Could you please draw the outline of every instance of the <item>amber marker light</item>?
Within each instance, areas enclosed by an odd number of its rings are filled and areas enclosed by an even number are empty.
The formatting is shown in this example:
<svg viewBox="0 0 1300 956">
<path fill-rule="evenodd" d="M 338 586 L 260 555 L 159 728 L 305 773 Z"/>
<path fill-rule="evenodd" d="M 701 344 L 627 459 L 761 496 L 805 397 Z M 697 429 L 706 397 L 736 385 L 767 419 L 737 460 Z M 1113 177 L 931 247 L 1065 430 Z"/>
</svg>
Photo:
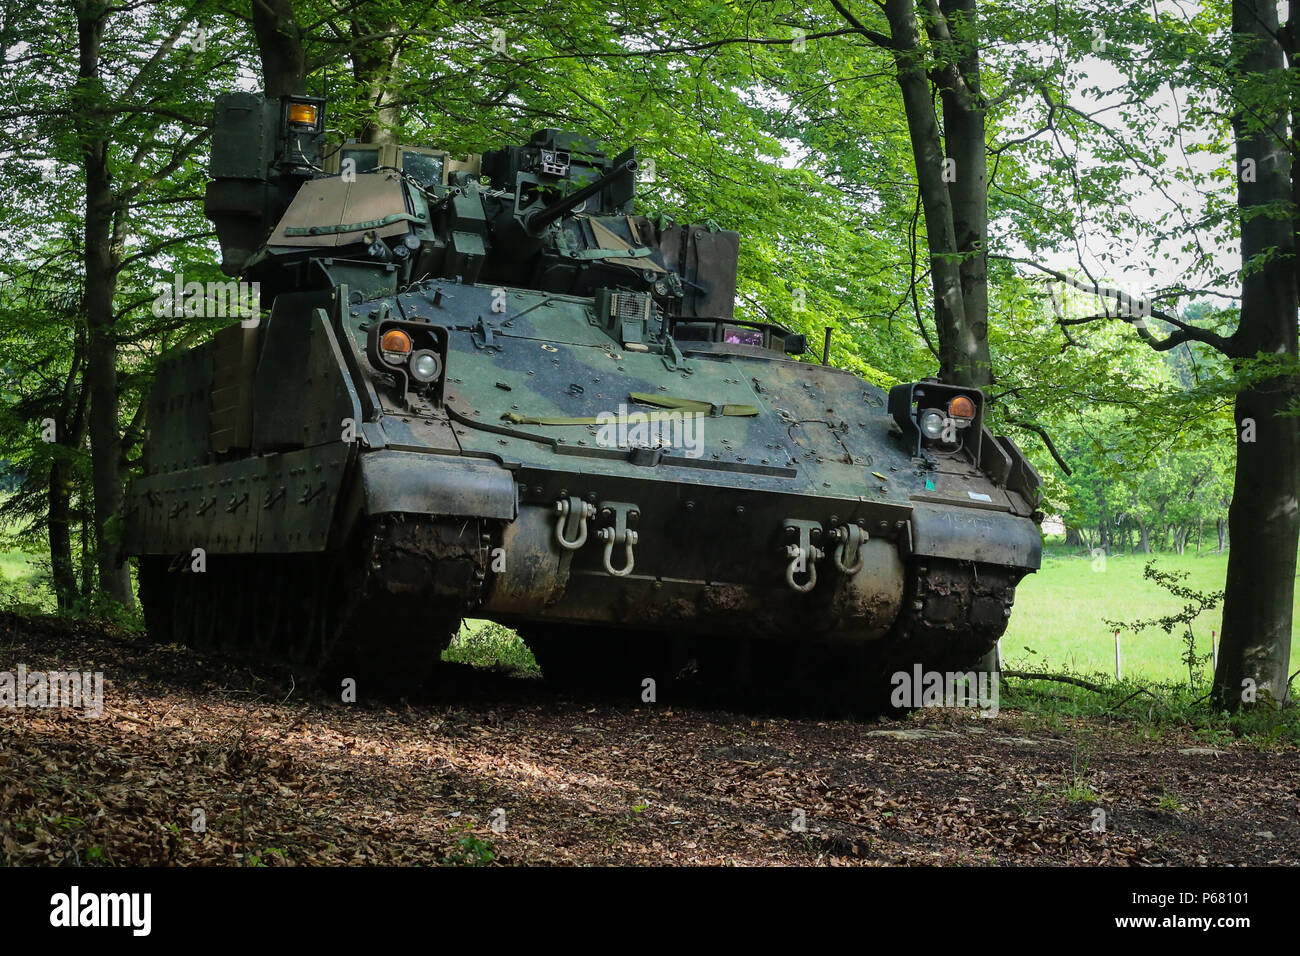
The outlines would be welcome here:
<svg viewBox="0 0 1300 956">
<path fill-rule="evenodd" d="M 412 350 L 412 341 L 407 333 L 399 329 L 391 329 L 383 334 L 380 343 L 380 353 L 386 361 L 392 364 L 401 364 Z"/>
<path fill-rule="evenodd" d="M 969 397 L 960 395 L 953 398 L 950 402 L 948 408 L 949 417 L 955 420 L 971 421 L 975 416 L 975 407 L 973 402 Z"/>
<path fill-rule="evenodd" d="M 318 113 L 316 105 L 305 103 L 291 103 L 288 108 L 288 120 L 292 123 L 314 126 L 317 124 Z"/>
</svg>

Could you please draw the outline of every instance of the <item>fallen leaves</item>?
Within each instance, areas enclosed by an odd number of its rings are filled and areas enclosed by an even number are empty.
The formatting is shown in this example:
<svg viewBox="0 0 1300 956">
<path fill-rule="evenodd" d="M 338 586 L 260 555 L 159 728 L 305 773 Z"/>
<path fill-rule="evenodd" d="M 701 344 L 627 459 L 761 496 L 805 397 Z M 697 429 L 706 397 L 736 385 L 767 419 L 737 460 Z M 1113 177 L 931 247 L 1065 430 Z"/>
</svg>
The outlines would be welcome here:
<svg viewBox="0 0 1300 956">
<path fill-rule="evenodd" d="M 97 661 L 108 677 L 105 720 L 84 720 L 49 710 L 0 713 L 0 863 L 301 865 L 306 864 L 922 864 L 1187 865 L 1300 862 L 1300 756 L 1293 750 L 1264 754 L 1228 745 L 1206 754 L 1182 739 L 1154 743 L 1086 722 L 1054 731 L 1009 713 L 981 723 L 928 714 L 881 725 L 750 717 L 678 706 L 665 710 L 566 701 L 535 682 L 501 678 L 454 701 L 370 707 L 286 694 L 286 685 L 185 649 L 157 646 L 71 622 L 0 618 L 0 669 Z M 1105 814 L 1105 830 L 1094 830 L 1096 809 Z"/>
</svg>

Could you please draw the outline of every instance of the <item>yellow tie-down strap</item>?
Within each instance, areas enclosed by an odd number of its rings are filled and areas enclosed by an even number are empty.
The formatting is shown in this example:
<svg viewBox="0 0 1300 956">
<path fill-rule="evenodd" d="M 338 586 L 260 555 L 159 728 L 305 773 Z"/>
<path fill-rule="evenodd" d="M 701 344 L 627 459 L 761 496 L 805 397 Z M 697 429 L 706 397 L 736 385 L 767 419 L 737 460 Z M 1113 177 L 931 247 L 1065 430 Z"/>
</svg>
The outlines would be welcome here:
<svg viewBox="0 0 1300 956">
<path fill-rule="evenodd" d="M 640 404 L 655 406 L 666 411 L 652 411 L 643 413 L 649 421 L 669 421 L 680 417 L 682 413 L 687 413 L 733 417 L 753 417 L 759 415 L 759 409 L 753 405 L 735 404 L 716 405 L 708 402 L 665 395 L 655 395 L 644 393 L 629 393 L 629 399 Z M 516 424 L 553 426 L 592 425 L 599 424 L 597 417 L 530 417 L 511 412 L 504 415 L 504 419 Z"/>
</svg>

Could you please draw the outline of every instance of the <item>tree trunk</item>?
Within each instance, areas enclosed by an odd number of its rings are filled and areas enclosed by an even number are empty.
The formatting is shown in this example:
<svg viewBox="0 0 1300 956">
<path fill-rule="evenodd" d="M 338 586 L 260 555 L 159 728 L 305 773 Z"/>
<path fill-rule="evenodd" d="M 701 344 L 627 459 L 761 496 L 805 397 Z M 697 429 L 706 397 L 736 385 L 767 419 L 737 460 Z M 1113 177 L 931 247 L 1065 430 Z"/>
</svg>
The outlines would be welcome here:
<svg viewBox="0 0 1300 956">
<path fill-rule="evenodd" d="M 360 141 L 365 143 L 384 144 L 396 143 L 396 129 L 399 119 L 399 110 L 394 101 L 391 81 L 399 60 L 399 29 L 396 23 L 380 24 L 372 21 L 361 7 L 351 21 L 354 40 L 360 37 L 388 33 L 381 39 L 358 43 L 351 56 L 354 78 L 359 88 L 365 90 L 370 111 L 363 120 L 359 134 Z"/>
<path fill-rule="evenodd" d="M 73 481 L 68 463 L 57 458 L 51 463 L 48 491 L 48 540 L 51 558 L 52 578 L 58 610 L 65 611 L 70 608 L 77 595 L 77 580 L 72 556 L 71 533 L 71 496 Z"/>
<path fill-rule="evenodd" d="M 1274 391 L 1248 387 L 1237 396 L 1236 419 L 1254 418 L 1257 430 L 1257 443 L 1238 443 L 1233 502 L 1229 510 L 1228 529 L 1237 546 L 1229 550 L 1219 663 L 1214 690 L 1216 703 L 1232 710 L 1241 705 L 1242 682 L 1249 679 L 1280 702 L 1285 694 L 1291 642 L 1293 595 L 1300 522 L 1297 516 L 1296 487 L 1300 474 L 1295 418 L 1278 416 L 1287 408 L 1295 392 L 1274 382 Z"/>
<path fill-rule="evenodd" d="M 95 586 L 95 566 L 92 556 L 94 549 L 94 530 L 84 482 L 79 485 L 78 510 L 78 518 L 80 525 L 81 579 L 81 595 L 87 598 L 93 593 Z"/>
<path fill-rule="evenodd" d="M 76 570 L 72 554 L 72 502 L 76 481 L 76 469 L 72 460 L 82 445 L 87 391 L 76 387 L 83 370 L 84 336 L 78 328 L 73 337 L 73 351 L 56 416 L 56 447 L 51 463 L 47 493 L 48 518 L 47 529 L 51 559 L 53 583 L 58 610 L 67 611 L 78 597 Z"/>
<path fill-rule="evenodd" d="M 963 302 L 964 324 L 958 335 L 952 382 L 986 389 L 992 382 L 988 337 L 987 217 L 987 154 L 985 134 L 985 113 L 981 99 L 978 45 L 963 39 L 973 37 L 976 21 L 975 0 L 939 0 L 950 37 L 954 60 L 940 84 L 946 154 L 953 164 L 954 178 L 948 183 Z M 942 45 L 944 37 L 934 37 Z M 932 35 L 941 31 L 932 27 Z M 955 87 L 960 82 L 965 89 Z"/>
<path fill-rule="evenodd" d="M 301 31 L 296 18 L 293 0 L 251 0 L 252 18 L 262 69 L 265 94 L 270 97 L 305 93 L 307 71 Z"/>
<path fill-rule="evenodd" d="M 926 226 L 940 357 L 940 376 L 947 382 L 963 384 L 972 379 L 975 363 L 968 357 L 979 350 L 967 326 L 951 199 L 945 180 L 945 157 L 923 52 L 919 49 L 915 7 L 912 0 L 886 0 L 885 13 L 890 25 L 897 80 L 901 90 Z"/>
<path fill-rule="evenodd" d="M 108 122 L 100 107 L 99 52 L 107 7 L 84 0 L 78 0 L 79 73 L 76 112 L 82 148 L 86 190 L 84 245 L 85 267 L 85 307 L 88 326 L 87 364 L 85 382 L 90 408 L 89 416 L 99 585 L 110 597 L 129 607 L 133 602 L 128 568 L 118 560 L 115 524 L 123 499 L 119 424 L 116 334 L 113 301 L 116 287 L 118 248 L 123 236 L 117 218 L 108 157 Z"/>
<path fill-rule="evenodd" d="M 1288 376 L 1248 384 L 1237 395 L 1235 413 L 1238 435 L 1233 497 L 1228 516 L 1229 533 L 1238 546 L 1229 551 L 1219 663 L 1212 693 L 1217 706 L 1239 709 L 1252 684 L 1261 699 L 1282 700 L 1286 697 L 1297 545 L 1300 540 L 1300 515 L 1297 511 L 1297 483 L 1300 479 L 1300 432 L 1295 418 L 1283 415 L 1296 394 L 1296 382 Z M 1254 164 L 1255 177 L 1238 176 L 1238 205 L 1241 217 L 1242 293 L 1240 322 L 1232 338 L 1233 353 L 1240 358 L 1263 354 L 1296 357 L 1297 349 L 1294 225 L 1291 220 L 1258 213 L 1260 207 L 1275 208 L 1290 201 L 1292 160 L 1271 131 L 1286 129 L 1287 110 L 1270 109 L 1247 85 L 1284 77 L 1284 62 L 1278 36 L 1277 7 L 1271 0 L 1233 0 L 1234 79 L 1241 87 L 1234 101 L 1251 103 L 1251 111 L 1233 114 L 1238 170 Z M 1245 420 L 1254 420 L 1254 441 L 1241 441 Z"/>
</svg>

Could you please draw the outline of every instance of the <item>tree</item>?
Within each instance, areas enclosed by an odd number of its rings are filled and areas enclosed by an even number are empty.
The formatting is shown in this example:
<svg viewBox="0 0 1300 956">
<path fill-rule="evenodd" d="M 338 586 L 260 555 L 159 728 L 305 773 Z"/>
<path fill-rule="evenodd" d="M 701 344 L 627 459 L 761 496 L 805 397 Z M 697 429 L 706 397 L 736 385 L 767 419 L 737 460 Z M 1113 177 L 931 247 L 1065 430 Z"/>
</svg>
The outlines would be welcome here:
<svg viewBox="0 0 1300 956">
<path fill-rule="evenodd" d="M 1076 156 L 1063 159 L 1060 168 L 1074 169 L 1075 197 L 1095 201 L 1158 242 L 1176 237 L 1194 258 L 1187 272 L 1203 271 L 1215 287 L 1229 284 L 1233 277 L 1200 234 L 1203 228 L 1219 229 L 1219 240 L 1237 237 L 1240 244 L 1240 311 L 1217 313 L 1206 323 L 1204 309 L 1181 316 L 1159 305 L 1197 294 L 1185 285 L 1136 296 L 1036 264 L 1035 268 L 1100 298 L 1102 309 L 1058 322 L 1068 341 L 1078 328 L 1096 322 L 1123 322 L 1146 345 L 1159 353 L 1191 344 L 1227 359 L 1220 388 L 1233 394 L 1237 434 L 1234 481 L 1228 524 L 1233 540 L 1249 546 L 1231 549 L 1225 586 L 1224 625 L 1213 695 L 1216 705 L 1235 709 L 1243 704 L 1243 685 L 1278 700 L 1286 697 L 1297 543 L 1300 539 L 1296 505 L 1300 441 L 1295 415 L 1297 341 L 1296 228 L 1294 144 L 1287 132 L 1291 103 L 1283 41 L 1292 33 L 1279 27 L 1275 6 L 1267 0 L 1232 0 L 1228 23 L 1223 22 L 1224 5 L 1212 3 L 1187 19 L 1125 3 L 1117 4 L 1110 26 L 1124 31 L 1129 44 L 1116 44 L 1107 59 L 1124 72 L 1119 88 L 1129 128 L 1120 131 L 1093 113 L 1070 107 L 1058 91 L 1042 90 L 1051 108 L 1048 127 L 1059 136 L 1059 116 L 1069 115 L 1076 144 L 1088 141 L 1113 172 L 1100 178 L 1112 194 L 1089 193 Z M 1235 205 L 1226 204 L 1220 191 L 1189 166 L 1179 165 L 1171 177 L 1161 145 L 1177 151 L 1187 123 L 1200 123 L 1211 136 L 1227 135 L 1210 146 L 1235 149 Z M 1196 217 L 1181 209 L 1144 224 L 1114 200 L 1116 170 L 1142 178 L 1165 197 L 1172 180 L 1196 187 L 1205 206 Z M 1195 90 L 1173 128 L 1153 104 L 1156 90 Z"/>
<path fill-rule="evenodd" d="M 155 2 L 121 8 L 81 1 L 70 7 L 36 1 L 21 4 L 24 27 L 5 21 L 4 47 L 21 51 L 4 59 L 4 140 L 23 189 L 8 200 L 6 223 L 19 229 L 23 223 L 52 226 L 55 239 L 4 264 L 5 274 L 77 291 L 73 300 L 53 314 L 69 325 L 70 356 L 55 356 L 50 369 L 62 369 L 73 401 L 48 404 L 62 430 L 53 444 L 75 449 L 83 423 L 90 440 L 94 522 L 93 545 L 99 587 L 120 604 L 132 603 L 129 568 L 119 560 L 116 532 L 124 482 L 144 430 L 143 397 L 152 357 L 170 341 L 170 332 L 150 317 L 151 286 L 172 254 L 187 260 L 195 244 L 211 234 L 195 207 L 198 150 L 207 138 L 207 94 L 195 102 L 196 76 L 211 84 L 234 76 L 218 32 L 208 44 L 202 21 L 215 15 L 217 4 Z M 64 605 L 70 583 L 65 534 L 70 457 L 33 457 L 49 470 L 49 532 L 56 582 Z M 33 179 L 45 185 L 34 192 L 26 187 Z M 38 406 L 40 393 L 24 395 Z"/>
<path fill-rule="evenodd" d="M 917 10 L 912 0 L 888 0 L 882 5 L 889 31 L 887 36 L 867 26 L 839 0 L 829 2 L 861 37 L 891 52 L 911 140 L 916 179 L 925 218 L 941 377 L 953 384 L 986 388 L 992 380 L 988 341 L 987 234 L 988 228 L 984 105 L 980 90 L 980 70 L 974 0 L 924 0 L 925 28 L 931 42 L 932 67 L 921 44 Z M 934 104 L 931 75 L 939 88 L 943 111 L 942 129 Z"/>
<path fill-rule="evenodd" d="M 1249 376 L 1236 398 L 1236 419 L 1239 435 L 1229 529 L 1238 546 L 1230 550 L 1224 602 L 1224 622 L 1213 692 L 1216 703 L 1234 709 L 1243 701 L 1243 685 L 1250 683 L 1279 702 L 1287 696 L 1296 556 L 1300 533 L 1297 494 L 1300 483 L 1300 424 L 1293 413 L 1296 394 L 1297 324 L 1296 244 L 1297 209 L 1291 200 L 1295 170 L 1288 135 L 1287 75 L 1275 3 L 1270 0 L 1232 0 L 1232 60 L 1227 74 L 1237 107 L 1232 119 L 1237 154 L 1238 206 L 1241 226 L 1242 294 L 1240 322 L 1230 339 L 1210 341 L 1244 371 L 1253 357 L 1281 358 L 1284 366 Z M 1243 172 L 1253 166 L 1253 178 Z"/>
</svg>

